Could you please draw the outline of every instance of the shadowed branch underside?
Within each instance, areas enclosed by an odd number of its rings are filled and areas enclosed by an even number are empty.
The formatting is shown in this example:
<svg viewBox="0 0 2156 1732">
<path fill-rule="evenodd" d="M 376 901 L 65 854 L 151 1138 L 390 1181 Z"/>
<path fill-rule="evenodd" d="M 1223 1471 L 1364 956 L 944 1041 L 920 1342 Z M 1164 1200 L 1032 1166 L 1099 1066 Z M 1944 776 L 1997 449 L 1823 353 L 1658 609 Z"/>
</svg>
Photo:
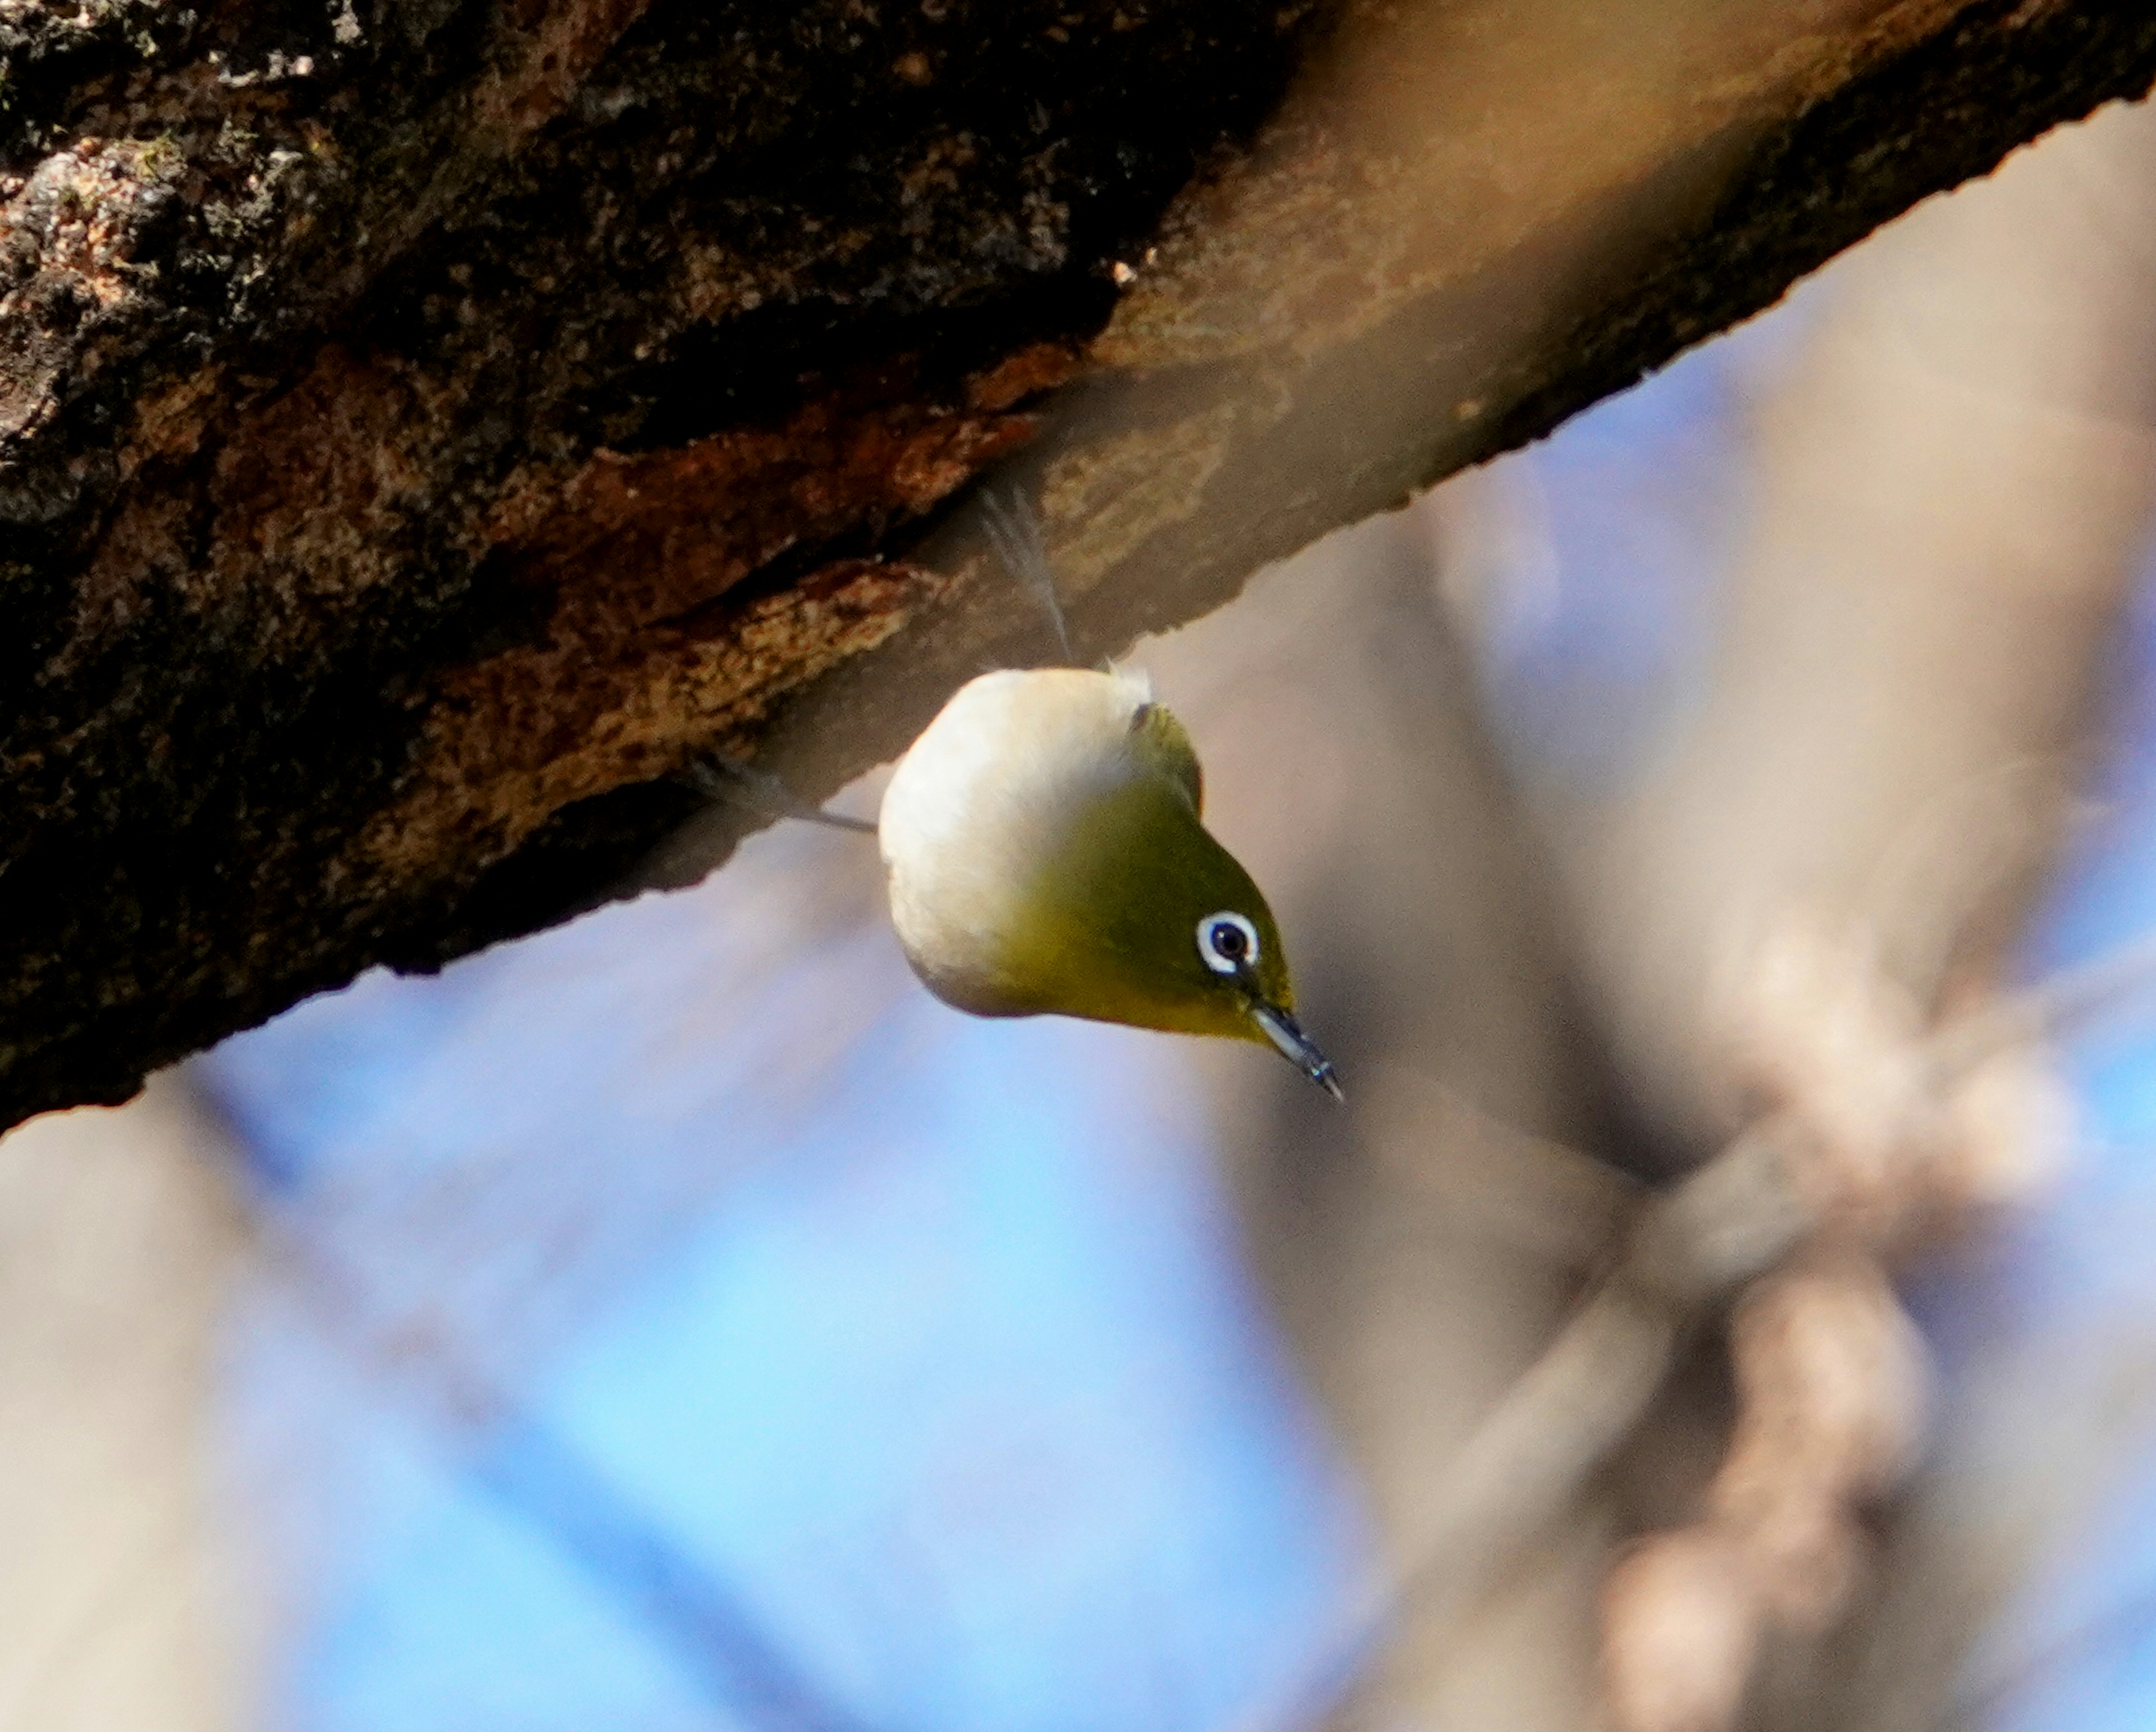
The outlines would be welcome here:
<svg viewBox="0 0 2156 1732">
<path fill-rule="evenodd" d="M 977 476 L 1008 464 L 1037 499 L 1081 659 L 1224 602 L 1257 566 L 1527 438 L 1743 315 L 1883 219 L 2107 99 L 2139 94 L 2156 69 L 2156 20 L 2129 4 L 1666 0 L 1650 30 L 1564 3 L 1007 6 L 515 0 L 200 8 L 98 0 L 72 10 L 0 7 L 0 1120 L 131 1092 L 146 1071 L 377 962 L 420 967 L 555 920 L 621 882 L 696 802 L 681 772 L 706 752 L 764 763 L 811 797 L 892 752 L 981 664 L 1042 655 L 1040 616 L 959 506 Z"/>
</svg>

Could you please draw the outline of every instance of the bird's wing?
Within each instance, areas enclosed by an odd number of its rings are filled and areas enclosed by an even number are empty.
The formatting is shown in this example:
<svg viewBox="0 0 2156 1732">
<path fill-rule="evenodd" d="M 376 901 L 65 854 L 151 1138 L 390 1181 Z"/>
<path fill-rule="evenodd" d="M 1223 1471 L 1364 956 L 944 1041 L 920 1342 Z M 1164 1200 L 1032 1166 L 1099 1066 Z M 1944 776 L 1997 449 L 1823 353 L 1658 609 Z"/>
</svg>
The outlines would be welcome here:
<svg viewBox="0 0 2156 1732">
<path fill-rule="evenodd" d="M 1203 773 L 1190 737 L 1182 723 L 1164 705 L 1148 700 L 1132 713 L 1131 734 L 1133 753 L 1146 767 L 1178 784 L 1188 796 L 1194 811 L 1203 813 Z"/>
</svg>

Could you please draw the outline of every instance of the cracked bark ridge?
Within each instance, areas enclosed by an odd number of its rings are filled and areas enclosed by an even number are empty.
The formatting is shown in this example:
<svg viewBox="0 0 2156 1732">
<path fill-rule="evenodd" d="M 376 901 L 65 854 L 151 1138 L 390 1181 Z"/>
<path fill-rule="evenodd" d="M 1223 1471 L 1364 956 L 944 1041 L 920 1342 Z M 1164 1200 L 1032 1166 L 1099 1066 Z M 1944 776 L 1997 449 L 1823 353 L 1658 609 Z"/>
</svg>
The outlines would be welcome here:
<svg viewBox="0 0 2156 1732">
<path fill-rule="evenodd" d="M 813 791 L 893 751 L 956 679 L 1039 638 L 948 514 L 968 480 L 1024 445 L 1083 638 L 1101 648 L 1217 604 L 1258 564 L 1525 437 L 1778 295 L 1794 276 L 1908 203 L 2151 76 L 2156 22 L 2123 0 L 1662 0 L 1644 23 L 1554 0 L 1248 8 L 1215 0 L 1089 5 L 526 0 L 50 7 L 0 0 L 0 774 L 13 820 L 0 835 L 0 1118 L 128 1092 L 144 1070 L 381 960 L 419 966 L 556 917 L 618 879 L 690 807 L 664 778 L 699 748 L 755 749 Z"/>
</svg>

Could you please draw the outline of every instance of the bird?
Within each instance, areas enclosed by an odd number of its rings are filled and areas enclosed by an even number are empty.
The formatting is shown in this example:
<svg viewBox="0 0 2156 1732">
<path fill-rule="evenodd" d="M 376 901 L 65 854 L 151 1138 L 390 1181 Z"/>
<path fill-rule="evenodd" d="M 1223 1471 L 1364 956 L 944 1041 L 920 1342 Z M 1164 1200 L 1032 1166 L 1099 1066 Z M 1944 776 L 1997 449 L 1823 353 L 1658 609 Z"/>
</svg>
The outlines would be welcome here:
<svg viewBox="0 0 2156 1732">
<path fill-rule="evenodd" d="M 1242 1038 L 1269 1043 L 1336 1099 L 1345 1099 L 1332 1065 L 1295 1019 L 1291 973 L 1276 920 L 1250 874 L 1202 823 L 1203 775 L 1188 733 L 1138 675 L 1126 671 L 1053 668 L 984 673 L 959 689 L 906 752 L 886 789 L 877 828 L 893 926 L 913 971 L 932 995 L 961 1010 L 990 1017 L 1053 1013 L 1168 1032 Z"/>
<path fill-rule="evenodd" d="M 1337 1101 L 1345 1098 L 1333 1066 L 1295 1019 L 1292 981 L 1276 920 L 1250 874 L 1203 824 L 1204 776 L 1189 734 L 1140 674 L 1114 667 L 1001 669 L 974 677 L 952 696 L 901 759 L 886 787 L 875 826 L 894 930 L 914 973 L 933 996 L 964 1012 L 994 1017 L 1054 1014 L 1167 1032 L 1245 1039 L 1270 1045 Z M 1069 643 L 1036 518 L 1023 500 L 1009 507 L 991 497 L 985 514 L 997 551 L 1049 612 L 1067 656 Z M 696 776 L 705 792 L 765 811 L 859 830 L 870 827 L 796 801 L 777 780 L 747 766 L 720 760 Z"/>
</svg>

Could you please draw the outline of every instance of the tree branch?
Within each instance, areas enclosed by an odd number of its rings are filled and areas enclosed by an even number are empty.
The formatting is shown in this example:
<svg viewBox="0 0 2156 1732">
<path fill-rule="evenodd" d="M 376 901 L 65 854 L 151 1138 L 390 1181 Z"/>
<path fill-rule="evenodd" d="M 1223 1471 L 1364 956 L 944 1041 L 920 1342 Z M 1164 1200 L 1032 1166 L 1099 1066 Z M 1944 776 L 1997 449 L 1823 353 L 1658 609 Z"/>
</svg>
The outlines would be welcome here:
<svg viewBox="0 0 2156 1732">
<path fill-rule="evenodd" d="M 898 748 L 954 683 L 986 661 L 1040 653 L 1038 623 L 950 510 L 970 479 L 1025 447 L 1082 656 L 1217 606 L 1260 564 L 1527 438 L 1758 306 L 1878 222 L 2156 73 L 2156 19 L 2123 0 L 1667 1 L 1648 18 L 1547 0 L 1251 9 L 1210 0 L 1136 8 L 690 4 L 685 0 L 382 0 L 307 13 L 96 0 L 69 15 L 3 4 L 5 281 L 0 283 L 0 763 L 12 820 L 0 842 L 0 1119 L 131 1091 L 144 1071 L 378 961 L 421 966 L 555 919 L 610 886 L 690 809 L 672 775 L 702 751 L 757 757 L 813 797 Z"/>
</svg>

